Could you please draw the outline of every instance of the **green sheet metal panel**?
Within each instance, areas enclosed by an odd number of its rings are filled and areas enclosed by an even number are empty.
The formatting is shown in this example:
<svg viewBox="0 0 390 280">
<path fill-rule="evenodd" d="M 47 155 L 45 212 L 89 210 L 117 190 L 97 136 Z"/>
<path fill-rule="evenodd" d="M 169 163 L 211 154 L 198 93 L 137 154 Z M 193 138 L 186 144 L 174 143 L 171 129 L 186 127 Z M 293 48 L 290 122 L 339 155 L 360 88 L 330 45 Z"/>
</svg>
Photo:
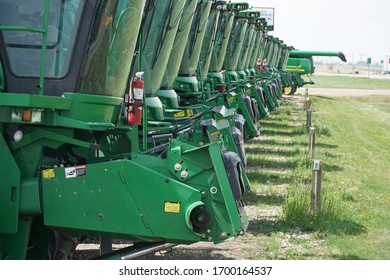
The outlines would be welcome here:
<svg viewBox="0 0 390 280">
<path fill-rule="evenodd" d="M 20 172 L 18 167 L 6 143 L 2 134 L 0 134 L 0 179 L 0 233 L 16 233 L 18 228 L 19 202 L 20 180 Z"/>
</svg>

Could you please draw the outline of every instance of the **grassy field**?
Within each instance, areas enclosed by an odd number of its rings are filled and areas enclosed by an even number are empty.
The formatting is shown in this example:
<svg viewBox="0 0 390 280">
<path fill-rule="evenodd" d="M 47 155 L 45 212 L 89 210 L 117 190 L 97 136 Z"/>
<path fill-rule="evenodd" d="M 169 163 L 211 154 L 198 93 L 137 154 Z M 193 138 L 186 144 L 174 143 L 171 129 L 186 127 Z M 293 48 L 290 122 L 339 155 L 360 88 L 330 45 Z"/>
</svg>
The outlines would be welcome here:
<svg viewBox="0 0 390 280">
<path fill-rule="evenodd" d="M 390 79 L 373 79 L 365 77 L 357 77 L 359 76 L 352 77 L 344 76 L 312 75 L 312 80 L 316 83 L 313 85 L 309 85 L 306 87 L 319 88 L 339 88 L 344 89 L 348 88 L 361 89 L 375 89 L 379 90 L 384 89 L 390 89 Z M 305 80 L 308 80 L 308 77 L 304 77 Z"/>
<path fill-rule="evenodd" d="M 268 118 L 261 121 L 262 135 L 246 145 L 248 161 L 248 175 L 251 182 L 253 191 L 247 200 L 248 204 L 258 206 L 266 212 L 276 212 L 275 217 L 256 220 L 256 227 L 259 228 L 258 241 L 264 244 L 264 254 L 253 258 L 274 259 L 390 259 L 390 96 L 361 97 L 357 98 L 312 97 L 313 125 L 316 129 L 316 141 L 314 158 L 323 161 L 322 201 L 321 210 L 316 216 L 310 214 L 311 163 L 308 157 L 308 143 L 309 137 L 305 127 L 306 115 L 303 109 L 303 96 L 286 96 L 283 101 L 283 105 Z M 321 82 L 319 87 L 325 87 Z"/>
</svg>

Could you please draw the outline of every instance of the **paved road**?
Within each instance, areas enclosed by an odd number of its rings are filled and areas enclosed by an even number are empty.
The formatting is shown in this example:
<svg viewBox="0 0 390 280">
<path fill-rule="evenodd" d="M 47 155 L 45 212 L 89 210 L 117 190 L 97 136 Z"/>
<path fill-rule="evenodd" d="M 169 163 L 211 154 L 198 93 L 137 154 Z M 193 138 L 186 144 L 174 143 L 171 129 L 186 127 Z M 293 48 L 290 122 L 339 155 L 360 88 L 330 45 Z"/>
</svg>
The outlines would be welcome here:
<svg viewBox="0 0 390 280">
<path fill-rule="evenodd" d="M 354 89 L 339 89 L 319 88 L 309 88 L 309 95 L 333 96 L 358 96 L 379 95 L 390 95 L 390 90 L 376 90 Z M 305 94 L 305 88 L 300 88 L 297 90 L 297 94 Z"/>
</svg>

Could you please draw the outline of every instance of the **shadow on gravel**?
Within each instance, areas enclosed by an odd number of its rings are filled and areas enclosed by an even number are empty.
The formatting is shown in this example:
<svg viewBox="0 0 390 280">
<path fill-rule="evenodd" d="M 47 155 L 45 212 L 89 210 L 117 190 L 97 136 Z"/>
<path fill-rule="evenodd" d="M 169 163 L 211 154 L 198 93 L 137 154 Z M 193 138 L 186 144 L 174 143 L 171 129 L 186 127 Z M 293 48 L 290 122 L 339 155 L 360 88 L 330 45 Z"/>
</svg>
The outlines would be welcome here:
<svg viewBox="0 0 390 280">
<path fill-rule="evenodd" d="M 284 203 L 285 197 L 284 195 L 276 195 L 278 194 L 272 195 L 260 195 L 253 192 L 251 192 L 246 194 L 245 205 L 248 206 L 252 205 L 257 206 L 261 204 L 272 205 L 280 205 Z"/>
<path fill-rule="evenodd" d="M 336 219 L 326 226 L 318 227 L 314 225 L 309 224 L 305 226 L 299 226 L 295 223 L 290 222 L 282 220 L 262 219 L 255 219 L 250 221 L 247 232 L 256 236 L 261 235 L 271 236 L 274 232 L 293 233 L 298 233 L 296 232 L 305 233 L 310 233 L 315 231 L 323 234 L 342 235 L 349 235 L 354 236 L 362 234 L 367 233 L 367 229 L 363 225 L 359 224 L 352 220 L 348 220 Z"/>
<path fill-rule="evenodd" d="M 229 255 L 230 248 L 224 249 L 217 248 L 214 246 L 212 247 L 208 246 L 197 248 L 191 247 L 185 248 L 185 246 L 181 246 L 180 249 L 174 247 L 172 252 L 162 252 L 155 254 L 147 255 L 145 259 L 152 260 L 193 260 L 195 255 L 197 260 L 232 260 L 236 258 L 227 257 L 228 253 Z"/>
<path fill-rule="evenodd" d="M 248 177 L 251 183 L 254 184 L 259 183 L 259 184 L 263 183 L 267 183 L 269 185 L 275 185 L 286 184 L 290 182 L 290 178 L 282 173 L 261 172 L 250 172 L 249 174 L 248 172 Z"/>
</svg>

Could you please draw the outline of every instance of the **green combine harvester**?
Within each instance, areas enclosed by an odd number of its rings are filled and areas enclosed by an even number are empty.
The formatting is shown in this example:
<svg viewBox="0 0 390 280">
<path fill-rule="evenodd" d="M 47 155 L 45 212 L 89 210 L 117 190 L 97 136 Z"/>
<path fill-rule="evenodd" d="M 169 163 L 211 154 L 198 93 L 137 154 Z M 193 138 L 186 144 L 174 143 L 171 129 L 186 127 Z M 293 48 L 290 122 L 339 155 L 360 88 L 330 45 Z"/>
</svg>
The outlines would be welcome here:
<svg viewBox="0 0 390 280">
<path fill-rule="evenodd" d="M 50 1 L 0 0 L 0 86 L 0 153 L 0 259 L 66 259 L 74 249 L 79 239 L 86 238 L 118 238 L 132 240 L 135 245 L 100 258 L 129 259 L 179 244 L 188 244 L 200 241 L 219 243 L 244 234 L 248 224 L 242 199 L 246 189 L 238 155 L 226 149 L 223 141 L 217 138 L 201 145 L 173 138 L 151 148 L 143 146 L 145 134 L 144 124 L 148 121 L 145 112 L 157 102 L 155 113 L 163 111 L 156 98 L 164 73 L 153 72 L 157 63 L 167 64 L 169 51 L 160 58 L 161 52 L 173 47 L 173 39 L 171 46 L 161 44 L 171 36 L 168 32 L 178 27 L 186 1 L 150 1 L 128 0 L 86 1 L 78 0 Z M 154 47 L 158 51 L 149 53 L 157 57 L 147 70 L 141 56 L 149 49 L 141 50 L 143 54 L 136 53 L 137 45 L 147 44 L 147 38 L 140 36 L 146 30 L 139 30 L 148 21 L 148 13 L 160 13 L 164 11 L 171 20 L 161 30 L 163 41 Z M 133 97 L 145 95 L 142 101 L 127 97 L 127 88 L 131 88 Z M 141 108 L 141 125 L 136 110 Z M 129 72 L 134 73 L 129 86 Z"/>
<path fill-rule="evenodd" d="M 345 56 L 342 52 L 328 51 L 314 51 L 296 50 L 294 49 L 289 52 L 289 56 L 287 64 L 285 67 L 285 71 L 292 74 L 290 80 L 291 84 L 285 91 L 286 94 L 294 94 L 298 88 L 303 86 L 307 84 L 314 84 L 310 76 L 315 73 L 315 69 L 313 60 L 313 56 L 320 56 L 339 57 L 341 61 L 345 62 L 347 61 Z M 310 79 L 308 81 L 303 79 L 303 75 L 307 75 Z"/>
<path fill-rule="evenodd" d="M 266 117 L 280 106 L 282 93 L 300 85 L 301 68 L 309 74 L 314 70 L 311 57 L 320 53 L 296 51 L 268 33 L 268 27 L 260 12 L 249 8 L 249 3 L 211 0 L 101 0 L 0 0 L 0 259 L 71 259 L 78 244 L 91 240 L 100 242 L 100 259 L 133 259 L 181 244 L 190 244 L 202 241 L 218 244 L 244 235 L 249 223 L 243 200 L 251 185 L 247 176 L 244 143 L 260 135 L 260 119 Z M 129 246 L 120 250 L 112 250 L 112 239 L 126 240 Z"/>
</svg>

